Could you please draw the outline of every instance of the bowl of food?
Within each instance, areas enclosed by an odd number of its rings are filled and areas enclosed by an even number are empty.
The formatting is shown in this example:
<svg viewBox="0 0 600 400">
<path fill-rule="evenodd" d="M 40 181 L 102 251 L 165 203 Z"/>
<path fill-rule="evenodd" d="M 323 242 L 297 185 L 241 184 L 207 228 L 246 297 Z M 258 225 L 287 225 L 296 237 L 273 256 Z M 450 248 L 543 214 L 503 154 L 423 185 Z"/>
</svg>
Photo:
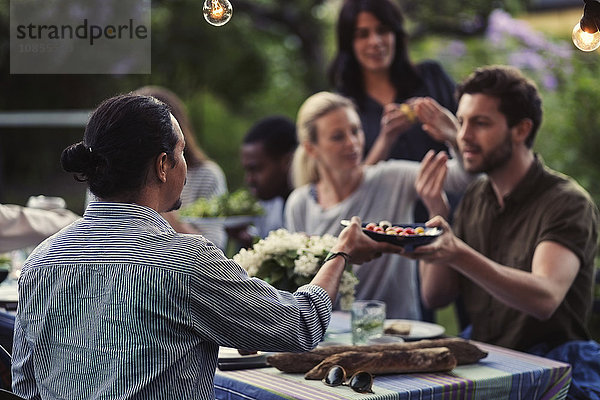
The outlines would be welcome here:
<svg viewBox="0 0 600 400">
<path fill-rule="evenodd" d="M 392 223 L 388 221 L 381 221 L 377 223 L 370 222 L 362 224 L 362 228 L 366 235 L 377 241 L 382 241 L 394 244 L 402 247 L 407 251 L 411 251 L 420 246 L 431 243 L 441 235 L 443 231 L 436 227 L 428 227 L 424 224 L 414 223 Z M 347 220 L 342 220 L 341 224 L 347 226 L 351 223 Z"/>
</svg>

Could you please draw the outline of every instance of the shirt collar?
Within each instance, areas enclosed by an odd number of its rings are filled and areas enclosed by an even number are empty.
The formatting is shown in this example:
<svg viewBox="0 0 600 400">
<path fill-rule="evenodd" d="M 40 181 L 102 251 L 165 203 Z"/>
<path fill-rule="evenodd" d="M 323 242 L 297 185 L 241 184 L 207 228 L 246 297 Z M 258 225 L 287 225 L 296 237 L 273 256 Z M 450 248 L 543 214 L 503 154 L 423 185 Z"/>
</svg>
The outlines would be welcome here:
<svg viewBox="0 0 600 400">
<path fill-rule="evenodd" d="M 93 219 L 98 218 L 105 219 L 109 218 L 114 219 L 128 220 L 133 219 L 144 220 L 162 230 L 169 232 L 175 232 L 170 224 L 155 210 L 149 207 L 131 203 L 106 202 L 96 201 L 90 202 L 84 213 L 84 219 Z"/>
<path fill-rule="evenodd" d="M 504 204 L 516 203 L 518 204 L 530 198 L 531 194 L 534 190 L 539 190 L 539 186 L 541 181 L 539 178 L 544 174 L 544 164 L 541 155 L 535 154 L 534 159 L 526 174 L 524 176 L 511 192 L 504 197 Z M 485 178 L 488 180 L 485 195 L 490 197 L 496 203 L 498 203 L 495 192 L 492 187 L 492 183 L 488 176 Z"/>
<path fill-rule="evenodd" d="M 525 175 L 515 187 L 505 198 L 505 203 L 512 202 L 521 203 L 530 198 L 532 192 L 540 189 L 539 186 L 541 182 L 539 178 L 543 175 L 544 167 L 543 161 L 539 155 L 535 154 L 535 157 L 529 169 Z"/>
</svg>

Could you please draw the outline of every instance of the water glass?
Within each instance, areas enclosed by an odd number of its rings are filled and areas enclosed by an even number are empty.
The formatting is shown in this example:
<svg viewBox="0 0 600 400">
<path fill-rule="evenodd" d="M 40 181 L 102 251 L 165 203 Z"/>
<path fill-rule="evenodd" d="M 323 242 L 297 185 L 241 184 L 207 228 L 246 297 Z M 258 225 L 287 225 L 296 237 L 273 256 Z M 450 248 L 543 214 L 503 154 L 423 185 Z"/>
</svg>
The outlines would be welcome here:
<svg viewBox="0 0 600 400">
<path fill-rule="evenodd" d="M 353 301 L 351 312 L 352 340 L 354 345 L 365 344 L 372 338 L 377 337 L 381 337 L 383 334 L 386 315 L 386 307 L 385 302 L 372 300 Z"/>
</svg>

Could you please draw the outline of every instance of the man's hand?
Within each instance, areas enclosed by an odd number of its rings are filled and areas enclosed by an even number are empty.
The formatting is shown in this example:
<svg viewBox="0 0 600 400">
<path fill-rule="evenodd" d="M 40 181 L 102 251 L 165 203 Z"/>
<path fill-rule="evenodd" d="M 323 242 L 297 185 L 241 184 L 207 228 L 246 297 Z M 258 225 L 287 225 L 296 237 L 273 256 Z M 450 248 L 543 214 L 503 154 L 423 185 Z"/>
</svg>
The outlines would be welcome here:
<svg viewBox="0 0 600 400">
<path fill-rule="evenodd" d="M 445 219 L 437 215 L 426 223 L 427 227 L 439 227 L 443 232 L 436 240 L 429 244 L 417 247 L 411 252 L 403 252 L 402 255 L 412 259 L 422 260 L 429 263 L 444 264 L 453 264 L 451 262 L 457 253 L 460 240 L 454 234 L 450 226 Z"/>
<path fill-rule="evenodd" d="M 415 187 L 417 192 L 428 209 L 430 217 L 440 215 L 447 219 L 450 212 L 450 206 L 446 194 L 443 189 L 444 182 L 448 171 L 447 163 L 448 157 L 444 152 L 440 152 L 436 156 L 434 151 L 430 150 L 425 156 L 422 161 L 418 176 L 415 182 Z"/>
<path fill-rule="evenodd" d="M 371 260 L 380 256 L 384 252 L 401 253 L 402 249 L 398 246 L 387 243 L 374 241 L 370 238 L 362 231 L 360 218 L 356 217 L 352 217 L 351 224 L 342 231 L 338 237 L 338 240 L 331 250 L 332 253 L 339 252 L 344 252 L 350 256 L 350 262 L 354 264 L 360 264 Z M 331 260 L 323 264 L 311 282 L 327 291 L 332 302 L 336 300 L 339 283 L 344 270 L 344 263 L 342 257 L 336 257 Z"/>
<path fill-rule="evenodd" d="M 400 254 L 402 251 L 401 247 L 385 242 L 378 242 L 370 238 L 362 231 L 360 218 L 356 217 L 352 217 L 351 224 L 342 231 L 338 237 L 338 241 L 331 251 L 334 252 L 342 251 L 350 255 L 351 262 L 354 264 L 360 264 L 369 261 L 378 257 L 383 253 L 396 253 Z"/>
</svg>

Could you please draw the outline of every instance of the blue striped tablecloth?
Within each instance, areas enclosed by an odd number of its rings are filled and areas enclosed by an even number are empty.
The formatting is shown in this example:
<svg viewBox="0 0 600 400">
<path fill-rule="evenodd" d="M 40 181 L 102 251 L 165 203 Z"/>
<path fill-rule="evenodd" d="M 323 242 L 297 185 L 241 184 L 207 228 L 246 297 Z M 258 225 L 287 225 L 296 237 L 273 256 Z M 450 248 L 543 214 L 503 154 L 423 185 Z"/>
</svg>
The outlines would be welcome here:
<svg viewBox="0 0 600 400">
<path fill-rule="evenodd" d="M 265 368 L 230 371 L 217 371 L 215 378 L 215 390 L 217 399 L 236 400 L 260 399 L 265 400 L 297 399 L 308 400 L 330 400 L 353 399 L 367 400 L 380 399 L 420 399 L 450 400 L 469 399 L 483 399 L 487 400 L 502 399 L 526 400 L 531 399 L 565 399 L 571 379 L 571 369 L 570 365 L 512 350 L 480 343 L 475 343 L 490 354 L 476 364 L 460 366 L 448 373 L 420 373 L 376 376 L 372 394 L 359 394 L 347 387 L 329 387 L 318 381 L 305 380 L 302 374 L 285 374 L 273 368 Z"/>
</svg>

